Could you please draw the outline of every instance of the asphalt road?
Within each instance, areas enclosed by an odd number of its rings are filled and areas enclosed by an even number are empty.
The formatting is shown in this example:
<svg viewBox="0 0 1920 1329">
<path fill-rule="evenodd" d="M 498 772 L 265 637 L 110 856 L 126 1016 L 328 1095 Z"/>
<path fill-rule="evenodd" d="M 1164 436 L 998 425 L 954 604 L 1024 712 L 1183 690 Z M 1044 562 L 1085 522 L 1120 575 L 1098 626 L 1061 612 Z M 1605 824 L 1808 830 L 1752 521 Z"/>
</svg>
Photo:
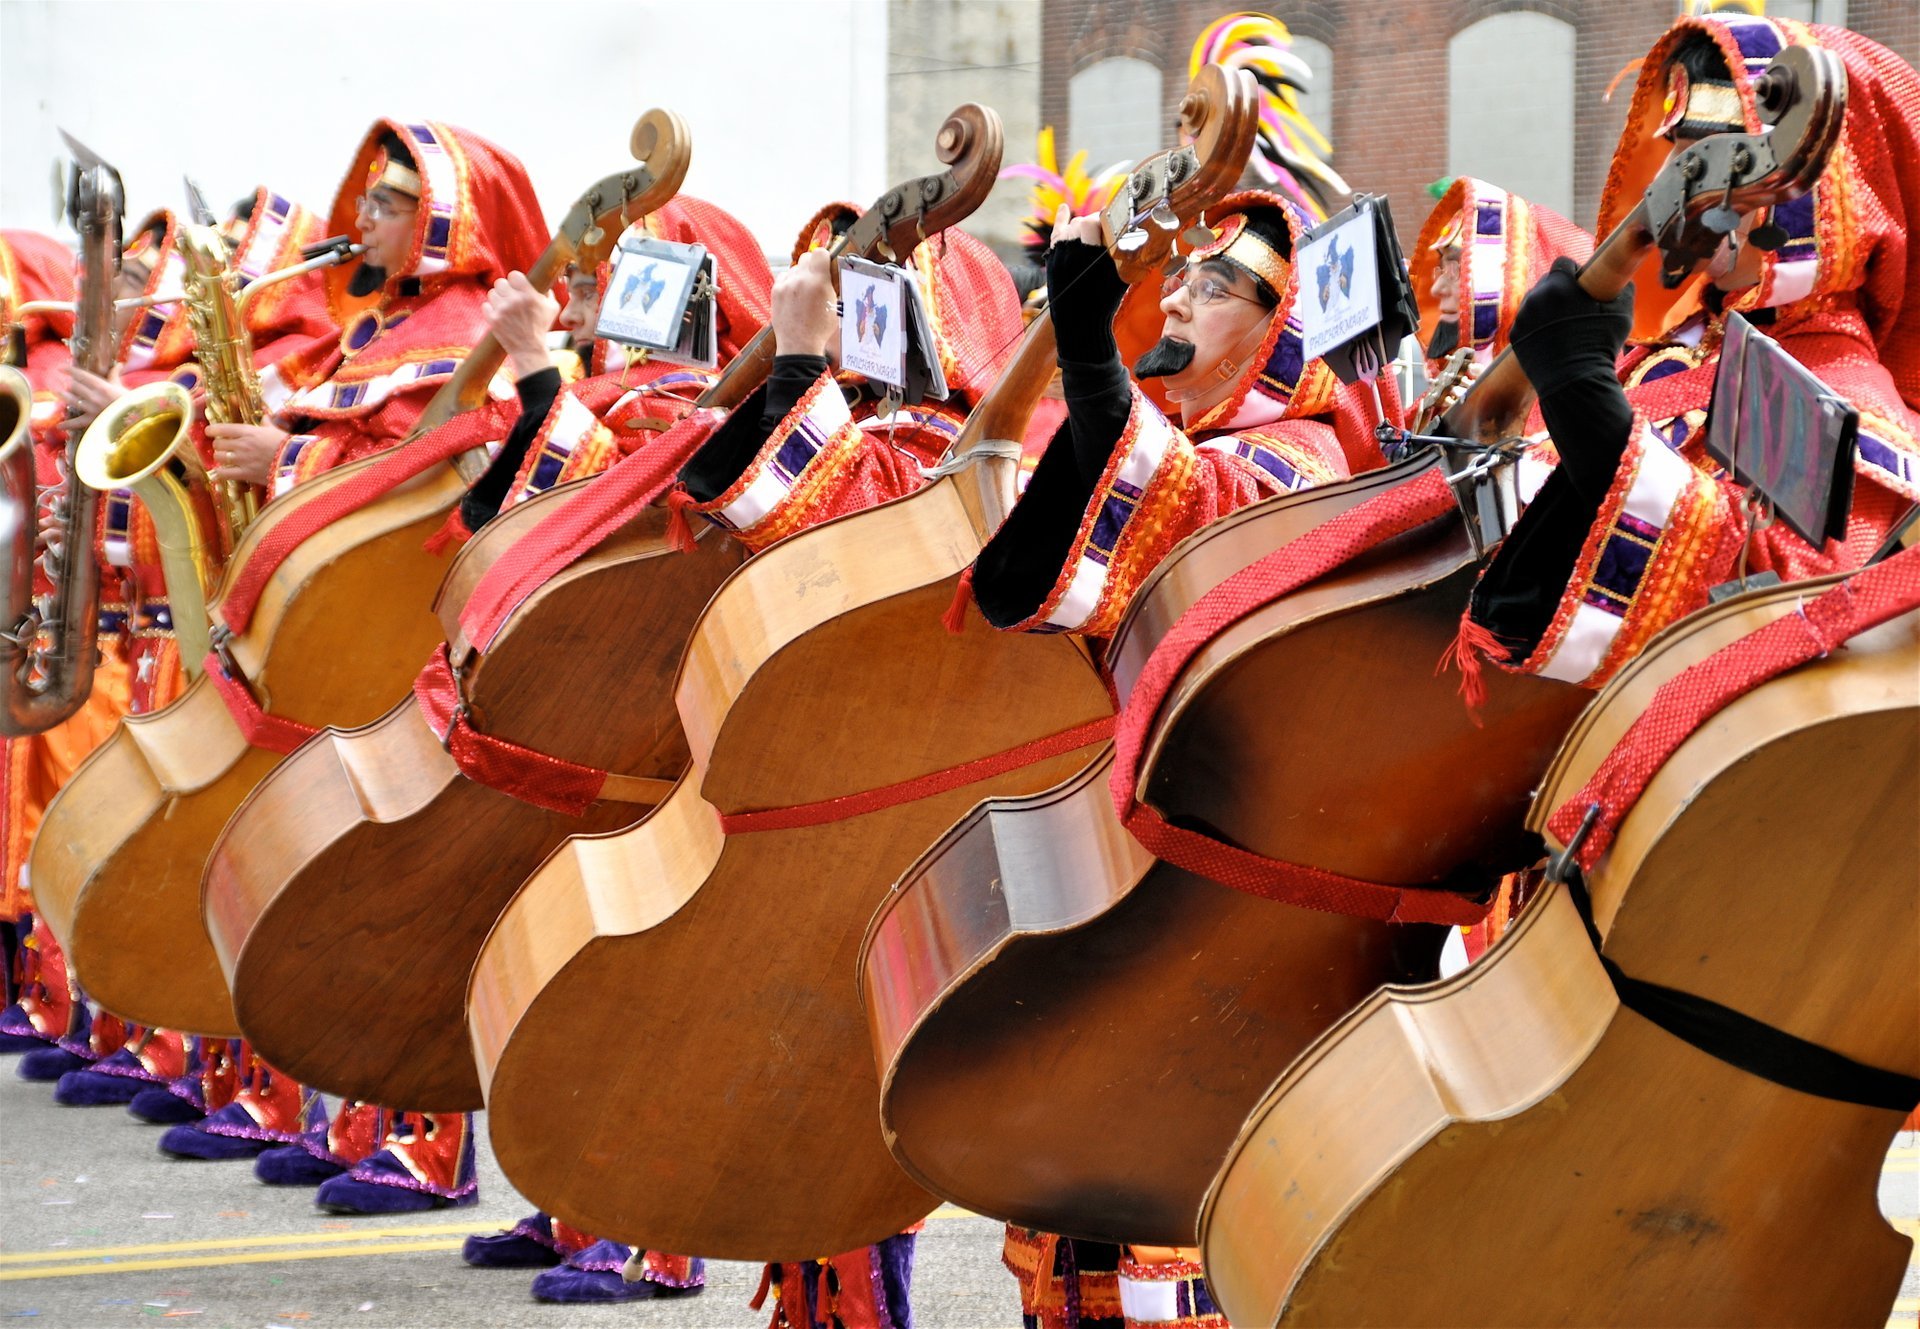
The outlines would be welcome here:
<svg viewBox="0 0 1920 1329">
<path fill-rule="evenodd" d="M 693 1298 L 593 1306 L 538 1304 L 528 1293 L 533 1270 L 478 1270 L 461 1263 L 458 1250 L 465 1235 L 508 1227 L 532 1209 L 506 1182 L 479 1131 L 481 1180 L 478 1204 L 417 1215 L 352 1219 L 317 1211 L 309 1189 L 267 1187 L 254 1180 L 250 1162 L 206 1163 L 171 1160 L 155 1148 L 162 1129 L 137 1121 L 119 1107 L 64 1108 L 51 1103 L 51 1087 L 20 1081 L 9 1057 L 0 1059 L 0 1324 L 69 1329 L 137 1324 L 187 1329 L 423 1329 L 460 1326 L 560 1326 L 764 1329 L 769 1312 L 748 1309 L 761 1277 L 760 1265 L 709 1261 L 707 1289 Z M 948 1207 L 932 1217 L 917 1242 L 913 1298 L 916 1329 L 1016 1329 L 1021 1320 L 1014 1281 L 999 1262 L 1002 1225 Z"/>
<path fill-rule="evenodd" d="M 161 1129 L 138 1122 L 119 1108 L 67 1109 L 52 1104 L 49 1087 L 19 1081 L 8 1058 L 0 1060 L 0 1321 L 65 1329 L 176 1322 L 190 1329 L 406 1329 L 445 1326 L 719 1326 L 761 1329 L 768 1317 L 747 1307 L 761 1277 L 758 1265 L 710 1262 L 708 1289 L 696 1298 L 599 1306 L 551 1306 L 531 1300 L 528 1271 L 470 1269 L 457 1256 L 464 1235 L 508 1226 L 530 1208 L 503 1179 L 481 1135 L 481 1199 L 475 1206 L 410 1216 L 352 1221 L 317 1212 L 309 1191 L 266 1187 L 254 1181 L 249 1163 L 204 1164 L 170 1160 L 154 1147 Z M 917 1329 L 1016 1329 L 1020 1321 L 1014 1283 L 999 1263 L 1001 1225 L 948 1207 L 935 1214 L 918 1240 L 913 1302 Z M 1920 1237 L 1920 1134 L 1899 1136 L 1880 1182 L 1881 1208 L 1907 1235 Z M 1906 1327 L 1920 1319 L 1920 1266 L 1911 1265 L 1890 1324 Z"/>
</svg>

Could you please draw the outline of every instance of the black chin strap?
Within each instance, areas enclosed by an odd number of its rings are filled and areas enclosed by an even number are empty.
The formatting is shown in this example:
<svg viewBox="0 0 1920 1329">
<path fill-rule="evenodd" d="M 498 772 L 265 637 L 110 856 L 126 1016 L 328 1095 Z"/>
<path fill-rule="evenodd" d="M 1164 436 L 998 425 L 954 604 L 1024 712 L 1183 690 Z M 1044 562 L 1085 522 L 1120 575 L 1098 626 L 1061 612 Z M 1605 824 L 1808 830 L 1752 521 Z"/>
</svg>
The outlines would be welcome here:
<svg viewBox="0 0 1920 1329">
<path fill-rule="evenodd" d="M 1798 1092 L 1865 1107 L 1908 1113 L 1920 1106 L 1920 1078 L 1870 1066 L 1771 1026 L 1730 1007 L 1690 993 L 1629 977 L 1604 953 L 1584 875 L 1572 857 L 1599 810 L 1596 804 L 1570 846 L 1554 857 L 1548 879 L 1563 881 L 1623 1006 L 1700 1051 L 1738 1069 Z"/>
</svg>

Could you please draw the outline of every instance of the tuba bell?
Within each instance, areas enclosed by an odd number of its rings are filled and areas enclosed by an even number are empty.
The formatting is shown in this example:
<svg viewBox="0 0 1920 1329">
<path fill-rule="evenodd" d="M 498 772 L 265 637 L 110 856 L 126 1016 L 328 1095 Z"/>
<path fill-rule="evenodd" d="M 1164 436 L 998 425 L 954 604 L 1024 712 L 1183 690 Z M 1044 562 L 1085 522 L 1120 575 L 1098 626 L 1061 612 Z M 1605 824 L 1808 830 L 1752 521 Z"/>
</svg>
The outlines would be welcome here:
<svg viewBox="0 0 1920 1329">
<path fill-rule="evenodd" d="M 169 601 L 169 612 L 184 671 L 196 678 L 211 646 L 207 601 L 217 588 L 223 565 L 217 531 L 210 528 L 211 512 L 201 506 L 213 488 L 189 436 L 195 408 L 190 393 L 178 383 L 163 380 L 129 392 L 110 405 L 86 431 L 75 454 L 75 473 L 80 483 L 95 491 L 130 490 L 145 506 L 154 524 Z"/>
</svg>

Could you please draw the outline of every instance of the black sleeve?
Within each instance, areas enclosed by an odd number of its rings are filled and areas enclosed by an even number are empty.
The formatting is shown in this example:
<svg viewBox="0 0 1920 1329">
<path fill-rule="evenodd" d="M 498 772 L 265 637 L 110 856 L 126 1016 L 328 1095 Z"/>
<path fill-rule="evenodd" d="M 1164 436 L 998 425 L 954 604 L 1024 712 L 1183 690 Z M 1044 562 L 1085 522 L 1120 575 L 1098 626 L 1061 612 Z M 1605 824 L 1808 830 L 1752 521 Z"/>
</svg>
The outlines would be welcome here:
<svg viewBox="0 0 1920 1329">
<path fill-rule="evenodd" d="M 1124 429 L 1130 408 L 1130 385 L 1113 332 L 1113 323 L 1127 289 L 1111 256 L 1100 246 L 1077 240 L 1054 244 L 1047 254 L 1049 315 L 1054 327 L 1064 396 L 1068 409 L 1073 454 L 1088 497 Z"/>
<path fill-rule="evenodd" d="M 469 531 L 476 532 L 498 514 L 531 444 L 561 390 L 561 376 L 557 368 L 549 367 L 520 379 L 516 385 L 520 406 L 520 414 L 501 449 L 487 469 L 461 500 L 461 517 Z"/>
<path fill-rule="evenodd" d="M 1048 255 L 1049 315 L 1054 325 L 1068 418 L 1044 452 L 1019 503 L 983 549 L 972 570 L 975 601 L 990 624 L 1004 628 L 1031 616 L 1045 599 L 1065 563 L 1083 517 L 1131 412 L 1131 382 L 1113 335 L 1112 323 L 1127 289 L 1109 255 L 1098 246 L 1076 241 L 1055 245 Z"/>
<path fill-rule="evenodd" d="M 1515 318 L 1510 343 L 1538 396 L 1542 414 L 1576 493 L 1598 508 L 1626 449 L 1633 415 L 1615 368 L 1632 323 L 1633 289 L 1630 284 L 1614 301 L 1598 302 L 1579 287 L 1573 262 L 1562 257 L 1528 294 Z"/>
<path fill-rule="evenodd" d="M 1632 287 L 1612 302 L 1597 302 L 1578 288 L 1571 260 L 1561 259 L 1529 294 L 1516 316 L 1511 346 L 1534 387 L 1560 462 L 1494 556 L 1472 594 L 1472 617 L 1502 640 L 1513 663 L 1531 654 L 1545 635 L 1631 438 L 1632 413 L 1615 366 L 1632 322 Z"/>
<path fill-rule="evenodd" d="M 832 367 L 824 355 L 776 355 L 766 384 L 740 404 L 682 468 L 679 479 L 697 502 L 710 502 L 719 497 L 744 473 L 767 440 L 823 373 Z"/>
</svg>

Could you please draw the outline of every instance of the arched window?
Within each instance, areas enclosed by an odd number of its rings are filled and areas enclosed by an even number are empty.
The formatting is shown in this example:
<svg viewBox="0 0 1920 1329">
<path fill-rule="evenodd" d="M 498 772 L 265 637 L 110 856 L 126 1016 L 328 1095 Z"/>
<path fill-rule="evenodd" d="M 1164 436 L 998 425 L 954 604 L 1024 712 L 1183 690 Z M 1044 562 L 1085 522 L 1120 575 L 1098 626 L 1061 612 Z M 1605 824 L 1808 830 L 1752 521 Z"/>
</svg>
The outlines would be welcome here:
<svg viewBox="0 0 1920 1329">
<path fill-rule="evenodd" d="M 1449 42 L 1448 167 L 1450 174 L 1476 176 L 1572 218 L 1574 191 L 1574 117 L 1575 31 L 1571 24 L 1544 14 L 1517 10 L 1488 17 L 1457 33 Z"/>
<path fill-rule="evenodd" d="M 1766 6 L 1767 17 L 1792 19 L 1808 22 L 1814 22 L 1844 27 L 1847 22 L 1847 0 L 1774 0 Z"/>
<path fill-rule="evenodd" d="M 1333 122 L 1334 106 L 1333 88 L 1334 62 L 1333 52 L 1328 45 L 1315 39 L 1294 34 L 1292 38 L 1292 52 L 1306 63 L 1313 75 L 1311 86 L 1299 99 L 1300 105 L 1312 124 L 1323 133 L 1338 151 L 1339 143 Z"/>
<path fill-rule="evenodd" d="M 1167 146 L 1162 103 L 1162 71 L 1151 62 L 1131 57 L 1112 57 L 1095 62 L 1073 75 L 1068 85 L 1070 138 L 1060 145 L 1062 158 L 1084 149 L 1088 154 L 1088 169 L 1095 172 L 1121 161 L 1132 162 Z"/>
</svg>

